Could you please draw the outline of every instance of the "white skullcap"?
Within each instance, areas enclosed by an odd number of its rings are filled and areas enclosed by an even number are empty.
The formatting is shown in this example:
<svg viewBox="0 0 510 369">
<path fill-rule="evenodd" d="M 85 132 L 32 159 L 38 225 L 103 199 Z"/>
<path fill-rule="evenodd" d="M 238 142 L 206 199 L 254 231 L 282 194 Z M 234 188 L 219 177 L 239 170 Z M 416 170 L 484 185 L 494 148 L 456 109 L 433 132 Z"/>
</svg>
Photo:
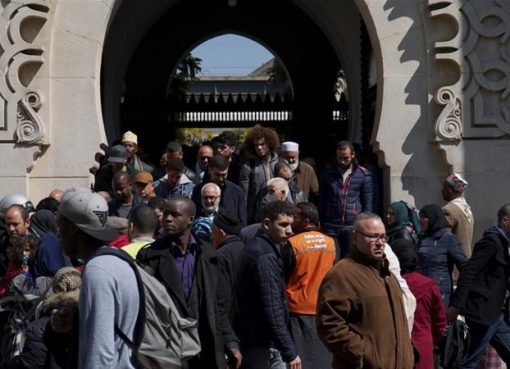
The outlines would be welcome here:
<svg viewBox="0 0 510 369">
<path fill-rule="evenodd" d="M 295 142 L 289 141 L 285 141 L 287 142 L 283 142 L 281 147 L 281 151 L 290 152 L 298 152 L 299 150 L 299 144 Z"/>
</svg>

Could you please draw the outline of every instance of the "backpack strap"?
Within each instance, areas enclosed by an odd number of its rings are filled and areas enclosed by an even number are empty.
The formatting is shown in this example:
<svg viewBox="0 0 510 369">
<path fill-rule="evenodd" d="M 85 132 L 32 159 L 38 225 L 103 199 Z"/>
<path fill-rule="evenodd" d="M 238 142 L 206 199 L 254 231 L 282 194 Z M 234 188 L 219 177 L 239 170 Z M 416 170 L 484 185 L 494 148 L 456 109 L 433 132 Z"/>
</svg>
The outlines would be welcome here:
<svg viewBox="0 0 510 369">
<path fill-rule="evenodd" d="M 139 304 L 139 311 L 135 327 L 133 340 L 130 340 L 128 336 L 115 324 L 115 331 L 119 336 L 132 350 L 136 352 L 142 341 L 146 317 L 145 312 L 145 295 L 143 283 L 135 262 L 129 254 L 120 249 L 112 247 L 100 247 L 93 258 L 105 255 L 115 256 L 121 259 L 130 265 L 134 272 L 136 278 L 140 301 Z"/>
</svg>

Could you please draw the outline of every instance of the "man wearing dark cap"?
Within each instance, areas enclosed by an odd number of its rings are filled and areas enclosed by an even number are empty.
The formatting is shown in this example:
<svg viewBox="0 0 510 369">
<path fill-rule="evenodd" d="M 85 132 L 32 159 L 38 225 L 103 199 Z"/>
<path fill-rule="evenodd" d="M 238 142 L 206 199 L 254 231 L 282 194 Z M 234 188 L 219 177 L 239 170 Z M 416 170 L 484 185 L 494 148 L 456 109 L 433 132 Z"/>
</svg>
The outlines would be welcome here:
<svg viewBox="0 0 510 369">
<path fill-rule="evenodd" d="M 372 211 L 373 193 L 371 174 L 367 169 L 359 165 L 355 156 L 353 144 L 348 141 L 341 141 L 337 144 L 336 153 L 337 163 L 325 169 L 320 178 L 319 205 L 319 213 L 322 229 L 329 235 L 338 239 L 340 259 L 346 256 L 349 250 L 352 230 L 355 219 L 360 213 Z"/>
<path fill-rule="evenodd" d="M 108 150 L 108 164 L 99 169 L 95 176 L 94 192 L 104 191 L 107 192 L 111 195 L 113 195 L 112 179 L 115 173 L 120 172 L 127 171 L 127 167 L 126 164 L 128 159 L 128 155 L 127 150 L 124 146 L 120 145 L 115 145 Z"/>
<path fill-rule="evenodd" d="M 223 289 L 226 295 L 228 306 L 230 312 L 232 296 L 232 292 L 237 275 L 237 263 L 240 254 L 244 247 L 244 242 L 239 238 L 240 223 L 239 219 L 233 214 L 225 208 L 220 208 L 213 221 L 211 233 L 211 238 L 213 246 L 217 249 L 220 260 L 220 264 L 222 276 L 226 284 Z"/>
<path fill-rule="evenodd" d="M 130 340 L 134 339 L 135 326 L 139 311 L 139 297 L 137 281 L 133 269 L 126 262 L 115 256 L 103 255 L 93 258 L 97 251 L 107 243 L 117 238 L 118 233 L 107 225 L 108 207 L 103 197 L 84 188 L 71 188 L 64 192 L 59 209 L 58 219 L 61 239 L 64 250 L 69 257 L 82 259 L 87 263 L 83 272 L 79 303 L 79 369 L 88 369 L 135 368 L 132 361 L 133 352 L 127 343 L 117 333 L 120 329 Z"/>
</svg>

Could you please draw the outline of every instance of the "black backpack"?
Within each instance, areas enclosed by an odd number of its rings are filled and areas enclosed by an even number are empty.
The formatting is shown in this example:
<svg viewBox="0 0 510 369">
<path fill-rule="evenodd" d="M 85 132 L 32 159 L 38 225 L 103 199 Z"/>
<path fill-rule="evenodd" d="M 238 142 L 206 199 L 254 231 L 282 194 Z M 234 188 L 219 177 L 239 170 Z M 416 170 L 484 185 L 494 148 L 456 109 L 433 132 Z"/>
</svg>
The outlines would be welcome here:
<svg viewBox="0 0 510 369">
<path fill-rule="evenodd" d="M 469 330 L 467 324 L 461 320 L 457 320 L 449 324 L 439 345 L 440 357 L 440 362 L 443 369 L 456 369 L 460 368 L 462 362 L 467 356 L 470 340 Z"/>
</svg>

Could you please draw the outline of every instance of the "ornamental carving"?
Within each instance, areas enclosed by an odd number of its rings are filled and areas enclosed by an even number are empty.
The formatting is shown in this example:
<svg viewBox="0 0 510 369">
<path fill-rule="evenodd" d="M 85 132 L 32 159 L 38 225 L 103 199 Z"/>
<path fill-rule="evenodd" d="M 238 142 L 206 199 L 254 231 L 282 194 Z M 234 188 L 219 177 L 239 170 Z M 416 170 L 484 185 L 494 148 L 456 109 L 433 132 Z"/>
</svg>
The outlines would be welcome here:
<svg viewBox="0 0 510 369">
<path fill-rule="evenodd" d="M 510 134 L 510 2 L 506 0 L 479 0 L 459 1 L 429 0 L 430 17 L 446 28 L 455 29 L 455 34 L 446 40 L 433 41 L 436 75 L 441 76 L 445 65 L 454 65 L 458 70 L 458 78 L 455 83 L 442 86 L 435 86 L 436 90 L 434 97 L 436 103 L 443 107 L 434 124 L 435 139 L 439 141 L 447 141 L 473 137 L 482 138 L 492 138 Z"/>
<path fill-rule="evenodd" d="M 457 141 L 461 140 L 462 136 L 461 107 L 460 98 L 456 96 L 452 91 L 446 88 L 441 88 L 434 97 L 437 103 L 445 106 L 438 118 L 435 125 L 435 134 L 438 139 L 448 141 L 452 140 Z"/>
<path fill-rule="evenodd" d="M 46 1 L 40 0 L 31 0 L 13 1 L 7 0 L 0 3 L 0 10 L 2 14 L 0 18 L 0 139 L 27 145 L 48 145 L 44 123 L 38 114 L 43 99 L 41 93 L 32 89 L 32 82 L 43 63 L 43 45 L 37 45 L 34 41 L 48 18 L 49 7 Z"/>
</svg>

